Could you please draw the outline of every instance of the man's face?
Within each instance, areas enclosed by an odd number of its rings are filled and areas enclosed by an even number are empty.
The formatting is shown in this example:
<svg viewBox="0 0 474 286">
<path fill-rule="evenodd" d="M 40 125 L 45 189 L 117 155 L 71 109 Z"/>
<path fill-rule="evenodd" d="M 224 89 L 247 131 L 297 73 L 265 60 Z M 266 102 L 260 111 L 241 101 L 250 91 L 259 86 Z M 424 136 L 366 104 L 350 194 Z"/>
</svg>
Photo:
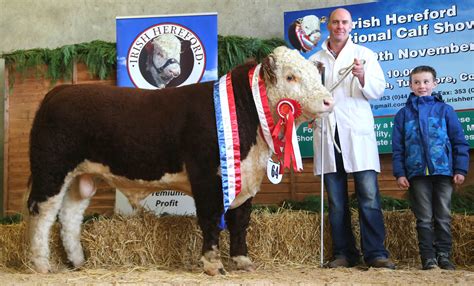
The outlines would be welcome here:
<svg viewBox="0 0 474 286">
<path fill-rule="evenodd" d="M 346 10 L 338 9 L 333 12 L 330 19 L 328 23 L 328 29 L 330 33 L 330 37 L 333 41 L 338 42 L 344 42 L 348 39 L 350 31 L 352 30 L 352 22 L 351 15 Z"/>
</svg>

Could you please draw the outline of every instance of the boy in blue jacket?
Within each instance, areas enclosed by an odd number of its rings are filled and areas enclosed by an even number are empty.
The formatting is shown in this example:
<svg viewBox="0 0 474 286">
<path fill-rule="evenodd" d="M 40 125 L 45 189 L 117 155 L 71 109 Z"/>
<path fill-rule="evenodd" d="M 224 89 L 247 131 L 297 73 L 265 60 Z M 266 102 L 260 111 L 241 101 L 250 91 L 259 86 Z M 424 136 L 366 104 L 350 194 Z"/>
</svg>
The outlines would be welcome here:
<svg viewBox="0 0 474 286">
<path fill-rule="evenodd" d="M 439 268 L 450 270 L 456 269 L 450 259 L 452 244 L 450 207 L 453 184 L 459 185 L 463 183 L 468 170 L 469 162 L 469 146 L 464 136 L 463 129 L 453 108 L 442 100 L 440 95 L 432 92 L 436 85 L 436 71 L 430 66 L 417 66 L 410 74 L 410 86 L 411 92 L 405 107 L 396 114 L 392 137 L 393 158 L 393 173 L 397 180 L 398 186 L 403 189 L 409 189 L 412 209 L 416 218 L 416 223 L 422 267 L 425 270 Z"/>
</svg>

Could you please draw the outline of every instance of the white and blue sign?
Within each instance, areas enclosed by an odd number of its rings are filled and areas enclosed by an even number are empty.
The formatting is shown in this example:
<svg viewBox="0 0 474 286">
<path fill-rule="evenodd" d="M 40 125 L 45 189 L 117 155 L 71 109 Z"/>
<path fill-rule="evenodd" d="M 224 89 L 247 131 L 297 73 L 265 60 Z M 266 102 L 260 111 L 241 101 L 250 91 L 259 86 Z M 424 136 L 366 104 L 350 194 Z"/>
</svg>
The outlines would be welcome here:
<svg viewBox="0 0 474 286">
<path fill-rule="evenodd" d="M 117 85 L 122 86 L 155 89 L 180 86 L 205 81 L 217 80 L 217 13 L 208 14 L 171 15 L 157 16 L 129 17 L 117 17 L 116 21 L 117 43 Z"/>
<path fill-rule="evenodd" d="M 384 96 L 379 100 L 370 102 L 375 118 L 375 127 L 380 153 L 391 153 L 391 133 L 394 116 L 399 109 L 404 106 L 410 92 L 408 76 L 413 68 L 420 65 L 431 65 L 438 73 L 437 79 L 438 83 L 437 91 L 441 92 L 443 99 L 457 110 L 469 144 L 474 148 L 474 19 L 474 2 L 470 0 L 432 1 L 411 0 L 403 1 L 392 1 L 386 0 L 372 3 L 344 6 L 352 15 L 353 20 L 352 39 L 355 43 L 366 46 L 375 52 L 384 71 L 387 84 Z M 328 18 L 335 7 L 328 8 L 289 12 L 284 13 L 285 40 L 291 44 L 288 34 L 288 29 L 292 23 L 309 15 L 314 15 L 320 19 Z M 305 125 L 300 128 L 298 137 L 304 139 L 306 157 L 312 156 L 312 142 L 307 143 L 313 134 L 302 131 Z M 303 57 L 308 58 L 320 49 L 323 40 L 329 36 L 326 25 L 321 24 L 321 42 L 310 51 L 302 52 Z"/>
</svg>

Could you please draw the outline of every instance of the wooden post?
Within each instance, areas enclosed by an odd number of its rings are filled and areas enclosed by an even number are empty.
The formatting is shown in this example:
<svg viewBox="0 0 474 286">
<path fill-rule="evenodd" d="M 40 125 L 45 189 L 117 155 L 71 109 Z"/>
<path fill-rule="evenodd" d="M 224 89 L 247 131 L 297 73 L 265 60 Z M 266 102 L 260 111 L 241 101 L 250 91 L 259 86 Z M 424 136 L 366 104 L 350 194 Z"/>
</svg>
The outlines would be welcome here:
<svg viewBox="0 0 474 286">
<path fill-rule="evenodd" d="M 5 65 L 4 74 L 4 136 L 3 149 L 4 147 L 3 154 L 4 158 L 3 163 L 3 189 L 2 187 L 3 194 L 3 198 L 1 212 L 1 216 L 5 216 L 6 204 L 8 201 L 8 168 L 9 164 L 8 160 L 9 140 L 9 132 L 8 134 L 9 126 L 9 102 L 10 90 L 9 73 L 9 69 Z"/>
<path fill-rule="evenodd" d="M 296 181 L 295 183 L 296 177 L 294 171 L 292 167 L 289 168 L 290 174 L 290 185 L 289 183 L 290 191 L 290 196 L 291 200 L 296 200 Z"/>
</svg>

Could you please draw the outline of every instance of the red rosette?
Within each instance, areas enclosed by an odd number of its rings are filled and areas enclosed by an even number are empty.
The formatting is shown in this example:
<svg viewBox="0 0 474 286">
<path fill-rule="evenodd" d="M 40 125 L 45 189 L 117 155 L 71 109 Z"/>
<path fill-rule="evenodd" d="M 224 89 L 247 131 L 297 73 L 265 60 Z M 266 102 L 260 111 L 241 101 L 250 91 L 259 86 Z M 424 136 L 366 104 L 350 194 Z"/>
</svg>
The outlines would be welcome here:
<svg viewBox="0 0 474 286">
<path fill-rule="evenodd" d="M 301 114 L 302 113 L 301 106 L 298 101 L 295 100 L 290 98 L 282 98 L 277 104 L 277 111 L 280 117 L 284 119 L 287 119 L 290 112 L 293 114 L 294 119 L 298 118 Z"/>
<path fill-rule="evenodd" d="M 272 133 L 272 137 L 278 148 L 275 148 L 275 152 L 280 162 L 283 163 L 279 173 L 283 174 L 285 169 L 293 168 L 297 172 L 301 171 L 302 169 L 301 157 L 297 141 L 295 129 L 295 119 L 301 115 L 301 106 L 295 99 L 283 98 L 277 104 L 277 112 L 280 117 Z"/>
</svg>

